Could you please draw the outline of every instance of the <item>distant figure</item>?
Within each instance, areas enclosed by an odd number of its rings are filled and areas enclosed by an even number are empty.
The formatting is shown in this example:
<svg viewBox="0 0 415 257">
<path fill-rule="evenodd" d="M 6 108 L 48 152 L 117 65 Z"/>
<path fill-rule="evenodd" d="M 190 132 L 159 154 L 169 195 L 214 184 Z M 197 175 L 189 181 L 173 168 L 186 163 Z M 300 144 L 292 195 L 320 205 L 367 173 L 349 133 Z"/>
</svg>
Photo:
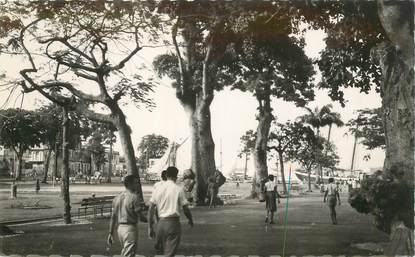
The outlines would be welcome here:
<svg viewBox="0 0 415 257">
<path fill-rule="evenodd" d="M 265 195 L 266 209 L 267 210 L 265 222 L 266 223 L 274 224 L 274 214 L 277 210 L 277 197 L 278 199 L 278 203 L 280 203 L 280 196 L 277 191 L 277 185 L 274 180 L 274 176 L 269 174 L 268 178 L 268 182 L 265 183 L 264 186 Z"/>
<path fill-rule="evenodd" d="M 176 184 L 178 172 L 177 167 L 168 167 L 166 175 L 168 180 L 156 189 L 158 190 L 153 191 L 150 201 L 149 214 L 148 212 L 149 221 L 148 236 L 152 239 L 156 239 L 157 254 L 162 254 L 165 256 L 170 257 L 175 255 L 179 246 L 181 237 L 180 210 L 182 209 L 188 220 L 190 226 L 193 227 L 193 220 L 183 189 Z M 154 214 L 156 208 L 159 212 L 160 220 L 157 224 L 157 230 L 154 229 Z"/>
<path fill-rule="evenodd" d="M 236 188 L 239 188 L 240 184 L 239 186 L 239 182 L 236 182 Z"/>
<path fill-rule="evenodd" d="M 193 189 L 196 182 L 195 179 L 195 175 L 191 169 L 190 169 L 183 171 L 183 188 L 185 195 L 186 198 L 189 203 L 189 205 L 192 205 L 193 203 Z"/>
<path fill-rule="evenodd" d="M 334 185 L 334 180 L 333 178 L 329 178 L 329 183 L 327 186 L 324 196 L 324 201 L 325 203 L 328 196 L 328 204 L 330 211 L 330 215 L 332 222 L 333 226 L 337 224 L 336 210 L 335 209 L 338 199 L 338 205 L 341 205 L 339 192 L 337 187 L 335 183 Z"/>
<path fill-rule="evenodd" d="M 40 183 L 39 179 L 36 179 L 36 187 L 35 185 L 36 194 L 38 194 L 40 190 Z"/>
<path fill-rule="evenodd" d="M 117 233 L 122 247 L 121 255 L 124 257 L 135 257 L 136 253 L 138 236 L 138 231 L 137 224 L 139 220 L 145 222 L 146 222 L 146 218 L 141 212 L 141 205 L 138 193 L 139 189 L 139 180 L 138 176 L 132 175 L 127 175 L 124 180 L 124 185 L 126 190 L 114 198 L 112 206 L 113 210 L 111 217 L 109 233 L 107 241 L 107 245 L 111 246 L 113 242 L 113 234 L 118 223 Z"/>
<path fill-rule="evenodd" d="M 208 181 L 208 188 L 209 204 L 209 208 L 214 207 L 216 207 L 216 202 L 215 200 L 218 194 L 218 187 L 216 181 L 215 176 L 211 176 Z"/>
</svg>

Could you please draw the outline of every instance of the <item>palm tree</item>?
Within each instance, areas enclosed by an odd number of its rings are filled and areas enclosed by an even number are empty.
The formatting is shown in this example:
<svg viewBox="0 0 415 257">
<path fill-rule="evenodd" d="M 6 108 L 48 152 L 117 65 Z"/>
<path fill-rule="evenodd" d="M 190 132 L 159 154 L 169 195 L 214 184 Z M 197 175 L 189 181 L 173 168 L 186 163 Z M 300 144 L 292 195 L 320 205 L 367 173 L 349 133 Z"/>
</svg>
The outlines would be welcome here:
<svg viewBox="0 0 415 257">
<path fill-rule="evenodd" d="M 308 113 L 299 117 L 299 119 L 303 122 L 308 124 L 312 126 L 316 131 L 315 130 L 318 139 L 320 136 L 320 128 L 323 127 L 328 126 L 330 127 L 329 134 L 330 137 L 332 123 L 333 124 L 334 124 L 334 120 L 336 120 L 337 123 L 337 119 L 334 119 L 337 115 L 341 116 L 337 113 L 330 112 L 333 106 L 330 104 L 326 104 L 328 105 L 325 105 L 320 109 L 317 107 L 313 110 L 307 107 L 303 107 L 307 110 Z M 318 168 L 318 173 L 317 182 L 319 182 L 322 177 L 322 168 L 320 164 Z"/>
<path fill-rule="evenodd" d="M 320 136 L 320 128 L 326 126 L 330 124 L 330 119 L 326 117 L 331 113 L 332 104 L 328 104 L 326 105 L 325 105 L 320 109 L 317 107 L 313 110 L 307 107 L 303 108 L 306 109 L 308 113 L 304 115 L 299 117 L 300 120 L 312 126 L 316 131 L 317 136 Z"/>
<path fill-rule="evenodd" d="M 327 139 L 327 142 L 330 142 L 331 131 L 332 127 L 333 124 L 337 126 L 337 127 L 341 127 L 345 124 L 344 123 L 341 119 L 341 115 L 340 114 L 336 112 L 331 112 L 331 111 L 325 115 L 325 122 L 328 124 L 329 128 Z"/>
</svg>

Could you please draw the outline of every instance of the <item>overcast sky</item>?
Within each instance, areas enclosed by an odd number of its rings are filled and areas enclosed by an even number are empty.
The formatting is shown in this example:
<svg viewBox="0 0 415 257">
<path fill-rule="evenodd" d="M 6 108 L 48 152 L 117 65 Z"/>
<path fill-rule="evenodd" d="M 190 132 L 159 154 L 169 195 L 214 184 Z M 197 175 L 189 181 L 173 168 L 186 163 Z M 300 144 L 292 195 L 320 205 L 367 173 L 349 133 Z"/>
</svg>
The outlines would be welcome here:
<svg viewBox="0 0 415 257">
<path fill-rule="evenodd" d="M 240 138 L 247 130 L 256 128 L 257 122 L 255 118 L 257 103 L 251 94 L 227 90 L 216 92 L 211 108 L 212 116 L 212 131 L 216 147 L 216 162 L 219 167 L 221 160 L 219 151 L 222 147 L 222 162 L 225 173 L 235 164 L 240 146 Z M 189 136 L 188 120 L 179 102 L 175 97 L 175 93 L 168 79 L 162 79 L 152 96 L 157 106 L 151 112 L 143 108 L 138 110 L 133 104 L 123 107 L 133 132 L 132 137 L 135 147 L 139 144 L 141 137 L 147 134 L 154 133 L 165 136 L 172 140 L 179 141 Z M 380 97 L 377 93 L 373 92 L 367 95 L 362 93 L 357 89 L 345 89 L 346 107 L 342 108 L 338 103 L 332 102 L 325 91 L 320 90 L 316 91 L 316 100 L 310 103 L 308 107 L 322 106 L 329 103 L 333 103 L 333 110 L 340 113 L 345 122 L 352 118 L 356 110 L 366 108 L 375 108 L 381 106 Z M 339 128 L 333 127 L 331 139 L 336 144 L 341 161 L 338 167 L 350 169 L 354 137 L 345 135 L 347 128 Z M 0 108 L 18 107 L 22 104 L 23 108 L 32 109 L 39 106 L 44 99 L 35 93 L 25 96 L 23 102 L 17 97 L 18 93 L 14 93 L 10 101 L 3 106 L 9 92 L 0 90 Z M 295 105 L 280 100 L 274 99 L 272 104 L 275 115 L 280 123 L 288 120 L 292 120 L 305 113 L 303 109 L 295 107 Z M 355 165 L 356 169 L 368 170 L 372 167 L 379 167 L 383 165 L 384 154 L 382 150 L 370 151 L 371 159 L 363 162 L 363 156 L 368 153 L 363 146 L 358 146 Z M 306 36 L 306 52 L 309 57 L 316 58 L 324 47 L 324 33 L 320 31 L 309 31 Z M 144 65 L 150 66 L 155 54 L 160 53 L 161 49 L 147 48 L 138 53 L 129 66 L 133 70 Z M 21 58 L 15 57 L 0 56 L 0 69 L 7 72 L 8 76 L 16 76 L 23 63 Z M 182 158 L 182 162 L 187 163 L 191 159 L 187 156 Z M 327 135 L 328 128 L 322 128 L 323 137 Z M 182 152 L 189 154 L 189 144 L 184 144 L 187 148 Z M 142 71 L 148 74 L 153 73 L 149 68 Z M 316 74 L 316 84 L 320 79 L 320 74 Z M 121 149 L 117 142 L 116 149 Z"/>
</svg>

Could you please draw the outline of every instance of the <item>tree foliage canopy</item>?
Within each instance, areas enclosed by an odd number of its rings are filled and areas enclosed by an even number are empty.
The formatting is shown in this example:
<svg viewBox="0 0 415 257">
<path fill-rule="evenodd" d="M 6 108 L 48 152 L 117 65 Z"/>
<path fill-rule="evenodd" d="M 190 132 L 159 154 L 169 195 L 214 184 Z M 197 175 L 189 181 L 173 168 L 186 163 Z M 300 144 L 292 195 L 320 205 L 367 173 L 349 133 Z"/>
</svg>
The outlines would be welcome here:
<svg viewBox="0 0 415 257">
<path fill-rule="evenodd" d="M 26 151 L 33 147 L 38 146 L 42 143 L 42 138 L 44 137 L 45 129 L 46 129 L 40 121 L 40 117 L 36 112 L 20 109 L 7 109 L 5 110 L 0 110 L 0 144 L 5 147 L 13 149 L 18 156 L 20 156 Z"/>
<path fill-rule="evenodd" d="M 286 155 L 289 160 L 299 163 L 302 167 L 308 171 L 310 171 L 314 168 L 320 165 L 323 167 L 331 168 L 335 168 L 339 161 L 339 156 L 337 155 L 335 146 L 322 137 L 317 136 L 314 132 L 310 127 L 306 126 L 297 125 L 298 127 L 293 135 L 296 142 L 293 147 L 289 147 L 286 151 Z"/>
<path fill-rule="evenodd" d="M 163 156 L 169 145 L 169 141 L 166 137 L 159 135 L 154 134 L 150 134 L 145 136 L 141 139 L 140 143 L 137 148 L 139 155 L 139 166 L 144 168 L 148 168 L 148 159 L 159 158 Z"/>
<path fill-rule="evenodd" d="M 380 148 L 384 149 L 386 147 L 385 138 L 385 134 L 383 126 L 382 111 L 380 107 L 375 109 L 364 109 L 356 111 L 358 114 L 356 118 L 350 120 L 347 124 L 351 133 L 362 139 L 361 143 L 369 150 L 372 150 L 376 148 Z"/>
<path fill-rule="evenodd" d="M 62 141 L 61 137 L 62 135 L 62 108 L 54 104 L 50 104 L 41 107 L 35 111 L 37 112 L 39 118 L 39 121 L 42 125 L 43 129 L 41 142 L 51 148 L 54 148 L 56 142 L 59 145 Z M 90 121 L 80 114 L 75 112 L 69 112 L 68 117 L 70 121 L 69 124 L 69 136 L 68 140 L 69 146 L 72 150 L 80 146 L 81 141 L 84 141 L 91 135 L 92 131 Z"/>
<path fill-rule="evenodd" d="M 374 88 L 379 92 L 380 91 L 381 75 L 380 67 L 373 62 L 371 56 L 371 52 L 374 47 L 385 39 L 385 34 L 376 11 L 377 5 L 377 1 L 340 1 L 330 7 L 335 13 L 325 27 L 327 32 L 326 43 L 326 48 L 322 51 L 321 56 L 317 61 L 318 66 L 322 73 L 322 82 L 318 85 L 329 90 L 329 96 L 334 100 L 338 100 L 343 106 L 345 103 L 344 95 L 342 88 L 354 87 L 359 88 L 361 92 L 367 93 Z"/>
</svg>

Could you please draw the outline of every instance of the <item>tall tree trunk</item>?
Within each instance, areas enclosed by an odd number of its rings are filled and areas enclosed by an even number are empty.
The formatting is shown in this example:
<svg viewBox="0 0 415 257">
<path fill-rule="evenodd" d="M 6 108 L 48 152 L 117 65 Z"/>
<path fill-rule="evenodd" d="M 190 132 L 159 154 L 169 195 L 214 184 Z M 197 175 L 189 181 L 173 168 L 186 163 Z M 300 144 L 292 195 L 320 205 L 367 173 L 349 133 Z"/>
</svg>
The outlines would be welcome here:
<svg viewBox="0 0 415 257">
<path fill-rule="evenodd" d="M 121 109 L 117 105 L 115 110 L 112 110 L 113 114 L 115 114 L 116 118 L 116 125 L 119 135 L 121 145 L 124 153 L 127 170 L 128 175 L 134 175 L 138 177 L 139 189 L 139 195 L 140 201 L 144 202 L 143 193 L 140 180 L 138 167 L 137 167 L 135 154 L 133 145 L 131 137 L 131 129 L 127 123 L 124 115 Z"/>
<path fill-rule="evenodd" d="M 318 184 L 324 180 L 322 178 L 323 176 L 322 166 L 319 161 L 317 168 L 318 170 L 316 176 L 316 183 Z M 317 138 L 320 138 L 320 127 L 317 127 Z"/>
<path fill-rule="evenodd" d="M 20 181 L 21 179 L 23 167 L 23 153 L 20 153 L 16 155 L 18 160 L 17 165 L 16 173 L 15 175 L 15 179 L 16 181 Z"/>
<path fill-rule="evenodd" d="M 256 175 L 253 181 L 254 185 L 251 192 L 251 197 L 256 198 L 259 194 L 261 189 L 261 185 L 262 181 L 266 179 L 268 175 L 267 156 L 268 147 L 267 146 L 270 129 L 273 118 L 271 111 L 269 98 L 260 110 L 258 117 L 258 124 L 256 134 L 256 140 L 253 155 L 255 167 L 255 171 Z"/>
<path fill-rule="evenodd" d="M 287 194 L 288 192 L 286 183 L 285 179 L 284 168 L 284 163 L 283 152 L 281 151 L 278 152 L 279 157 L 279 161 L 280 167 L 281 176 L 283 187 L 284 193 Z"/>
<path fill-rule="evenodd" d="M 311 168 L 307 168 L 308 178 L 308 192 L 312 192 L 311 183 Z M 317 180 L 317 177 L 316 178 Z"/>
<path fill-rule="evenodd" d="M 56 179 L 58 176 L 58 166 L 59 150 L 59 144 L 57 143 L 55 143 L 54 156 L 54 163 L 53 178 L 51 179 Z"/>
<path fill-rule="evenodd" d="M 244 171 L 244 175 L 243 180 L 246 180 L 247 178 L 248 159 L 248 153 L 245 153 L 245 162 Z"/>
<path fill-rule="evenodd" d="M 112 170 L 112 166 L 113 150 L 113 133 L 111 132 L 110 144 L 109 155 L 109 161 L 108 172 L 107 183 L 111 183 Z"/>
<path fill-rule="evenodd" d="M 47 177 L 50 164 L 50 159 L 52 151 L 51 147 L 50 149 L 49 147 L 47 154 L 46 159 L 44 163 L 44 176 L 42 180 L 42 183 L 47 183 Z"/>
<path fill-rule="evenodd" d="M 203 94 L 198 94 L 195 106 L 183 104 L 186 111 L 189 117 L 189 121 L 191 134 L 191 152 L 192 156 L 191 167 L 196 176 L 195 181 L 196 181 L 194 195 L 197 204 L 201 205 L 205 204 L 207 193 L 208 178 L 216 171 L 216 167 L 214 155 L 215 146 L 211 132 L 211 122 L 210 105 L 211 101 L 204 99 Z"/>
<path fill-rule="evenodd" d="M 62 181 L 61 186 L 61 190 L 64 202 L 64 220 L 65 224 L 71 224 L 71 212 L 70 214 L 71 208 L 70 202 L 69 187 L 69 150 L 68 143 L 69 135 L 69 123 L 70 121 L 68 117 L 68 111 L 66 107 L 62 107 L 63 111 L 62 135 L 62 166 L 61 175 Z"/>
<path fill-rule="evenodd" d="M 395 213 L 395 222 L 390 225 L 394 229 L 399 222 L 404 221 L 406 226 L 412 231 L 414 226 L 413 221 L 414 212 L 413 207 L 414 173 L 414 113 L 415 103 L 414 80 L 414 43 L 413 39 L 414 33 L 414 5 L 413 1 L 406 1 L 390 3 L 383 0 L 378 0 L 378 12 L 380 20 L 388 38 L 392 42 L 385 42 L 379 45 L 372 53 L 374 58 L 380 65 L 382 71 L 383 81 L 381 88 L 383 118 L 384 124 L 386 143 L 386 155 L 384 165 L 384 171 L 399 181 L 406 184 L 411 190 L 411 198 L 412 202 L 408 209 L 400 210 L 400 213 Z M 409 252 L 395 252 L 394 255 L 413 255 L 413 249 Z M 409 220 L 402 220 L 402 217 L 409 217 Z M 389 169 L 396 166 L 397 172 L 392 169 Z"/>
<path fill-rule="evenodd" d="M 210 81 L 214 80 L 214 68 L 211 62 L 213 47 L 213 34 L 217 29 L 217 25 L 210 29 L 204 40 L 205 52 L 202 62 L 201 83 L 199 84 L 193 79 L 199 76 L 196 73 L 199 55 L 198 54 L 197 40 L 201 34 L 197 24 L 194 20 L 185 18 L 180 20 L 185 22 L 181 28 L 181 34 L 184 45 L 182 52 L 176 38 L 178 33 L 179 23 L 174 24 L 172 28 L 172 38 L 176 53 L 180 75 L 179 85 L 176 89 L 176 95 L 188 115 L 191 134 L 192 147 L 191 154 L 192 159 L 191 163 L 191 167 L 196 176 L 196 181 L 194 195 L 197 204 L 205 204 L 207 192 L 207 184 L 209 176 L 215 172 L 216 168 L 214 152 L 215 146 L 211 132 L 211 119 L 210 106 L 214 97 L 214 86 Z"/>
</svg>

